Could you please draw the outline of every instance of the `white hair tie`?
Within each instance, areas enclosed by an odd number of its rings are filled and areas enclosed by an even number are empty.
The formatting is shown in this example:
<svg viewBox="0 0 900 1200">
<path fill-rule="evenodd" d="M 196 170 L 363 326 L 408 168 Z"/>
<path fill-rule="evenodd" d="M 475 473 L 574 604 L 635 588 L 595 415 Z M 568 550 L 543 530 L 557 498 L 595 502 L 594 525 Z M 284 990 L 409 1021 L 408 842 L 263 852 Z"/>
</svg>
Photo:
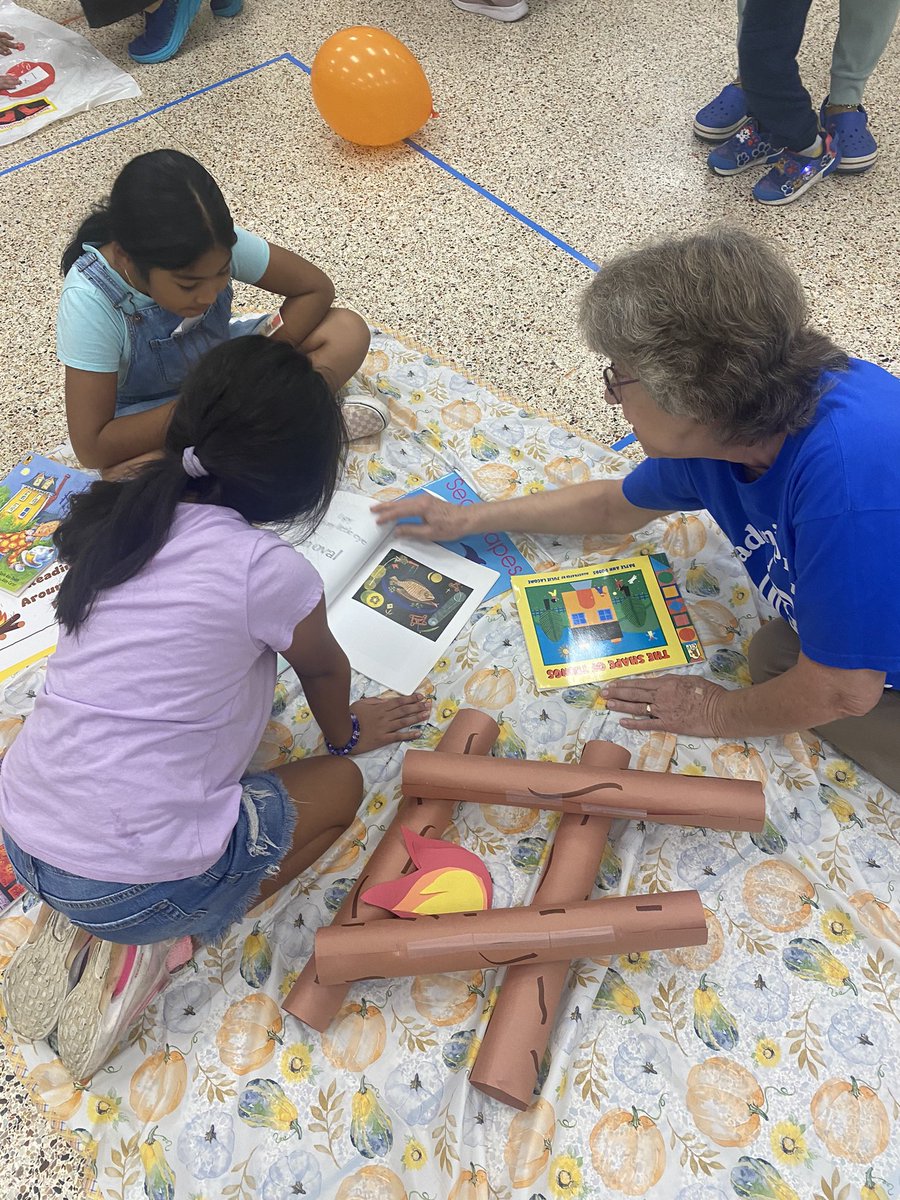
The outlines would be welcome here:
<svg viewBox="0 0 900 1200">
<path fill-rule="evenodd" d="M 182 455 L 182 465 L 185 472 L 189 477 L 196 479 L 207 477 L 209 473 L 200 461 L 196 454 L 194 446 L 188 446 L 184 448 Z"/>
</svg>

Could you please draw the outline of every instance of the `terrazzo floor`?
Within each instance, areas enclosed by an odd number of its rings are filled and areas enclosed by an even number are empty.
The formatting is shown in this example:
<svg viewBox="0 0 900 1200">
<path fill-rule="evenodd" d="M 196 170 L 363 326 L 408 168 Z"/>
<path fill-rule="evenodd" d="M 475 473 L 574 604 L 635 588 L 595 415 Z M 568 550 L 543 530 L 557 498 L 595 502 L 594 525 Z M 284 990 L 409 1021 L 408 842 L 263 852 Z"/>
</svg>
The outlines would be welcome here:
<svg viewBox="0 0 900 1200">
<path fill-rule="evenodd" d="M 705 149 L 690 136 L 690 116 L 734 73 L 733 10 L 728 0 L 535 0 L 530 19 L 508 26 L 461 14 L 443 0 L 251 0 L 236 21 L 216 21 L 204 10 L 175 61 L 151 68 L 128 63 L 124 46 L 140 27 L 138 19 L 89 34 L 94 45 L 137 77 L 144 96 L 74 117 L 0 152 L 0 232 L 4 254 L 0 467 L 27 449 L 50 446 L 64 435 L 62 378 L 52 346 L 58 259 L 67 236 L 125 161 L 146 149 L 173 144 L 199 157 L 216 174 L 239 222 L 310 257 L 334 278 L 340 297 L 374 322 L 398 331 L 529 406 L 552 412 L 608 443 L 628 430 L 603 403 L 597 363 L 578 342 L 576 307 L 592 263 L 653 234 L 688 230 L 725 217 L 772 238 L 802 275 L 816 320 L 849 350 L 897 371 L 896 273 L 900 190 L 900 134 L 891 97 L 900 94 L 900 42 L 896 35 L 866 95 L 873 126 L 882 141 L 882 158 L 869 176 L 828 181 L 787 209 L 766 210 L 750 200 L 747 176 L 722 181 L 705 170 Z M 312 105 L 307 76 L 285 53 L 308 65 L 326 35 L 354 23 L 381 25 L 406 42 L 426 68 L 439 114 L 415 140 L 440 163 L 407 146 L 369 152 L 341 144 L 320 121 Z M 74 1197 L 81 1195 L 81 1163 L 62 1139 L 50 1132 L 5 1063 L 0 1080 L 0 1197 Z M 826 92 L 837 0 L 820 0 L 814 7 L 800 63 L 815 99 Z M 88 32 L 74 0 L 31 0 L 34 10 Z M 73 147 L 69 144 L 133 118 L 135 122 Z M 246 288 L 239 300 L 252 308 L 262 299 Z M 181 100 L 244 71 L 248 74 Z"/>
</svg>

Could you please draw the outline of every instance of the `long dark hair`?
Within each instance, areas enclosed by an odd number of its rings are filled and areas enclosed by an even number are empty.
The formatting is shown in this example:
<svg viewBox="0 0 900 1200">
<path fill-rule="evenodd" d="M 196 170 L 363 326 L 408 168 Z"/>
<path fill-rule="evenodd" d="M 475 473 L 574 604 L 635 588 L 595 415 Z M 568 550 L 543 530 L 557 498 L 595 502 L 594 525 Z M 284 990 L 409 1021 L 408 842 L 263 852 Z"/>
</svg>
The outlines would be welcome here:
<svg viewBox="0 0 900 1200">
<path fill-rule="evenodd" d="M 215 247 L 232 248 L 236 239 L 232 216 L 217 183 L 197 160 L 177 150 L 161 149 L 135 157 L 120 172 L 107 199 L 98 204 L 81 224 L 62 255 L 61 270 L 64 276 L 83 253 L 83 243 L 102 245 L 111 242 L 118 243 L 144 277 L 153 268 L 176 270 L 184 268 Z"/>
<path fill-rule="evenodd" d="M 167 541 L 178 503 L 186 499 L 233 508 L 252 523 L 279 523 L 298 520 L 310 530 L 320 521 L 335 491 L 347 444 L 347 435 L 338 401 L 306 356 L 288 343 L 247 335 L 216 346 L 193 369 L 174 408 L 162 456 L 123 481 L 98 483 L 72 499 L 68 515 L 53 534 L 55 543 L 69 570 L 56 597 L 56 614 L 63 627 L 73 633 L 85 622 L 99 593 L 133 578 Z M 185 472 L 181 452 L 191 445 L 208 475 L 196 480 Z"/>
</svg>

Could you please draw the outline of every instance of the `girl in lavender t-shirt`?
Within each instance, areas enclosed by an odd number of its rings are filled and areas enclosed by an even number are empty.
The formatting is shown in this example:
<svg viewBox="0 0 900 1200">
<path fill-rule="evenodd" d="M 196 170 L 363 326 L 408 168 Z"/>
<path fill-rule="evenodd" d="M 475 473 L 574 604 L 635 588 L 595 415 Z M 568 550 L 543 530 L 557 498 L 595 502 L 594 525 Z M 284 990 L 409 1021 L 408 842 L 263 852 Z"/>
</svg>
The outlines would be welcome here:
<svg viewBox="0 0 900 1200">
<path fill-rule="evenodd" d="M 0 815 L 8 855 L 21 882 L 44 901 L 33 932 L 4 973 L 4 998 L 12 1027 L 24 1038 L 44 1038 L 56 1027 L 60 1055 L 77 1079 L 89 1076 L 103 1062 L 136 1015 L 167 982 L 180 939 L 215 940 L 233 921 L 315 861 L 354 819 L 362 794 L 361 774 L 349 756 L 416 735 L 410 729 L 429 709 L 421 696 L 349 702 L 350 667 L 328 627 L 319 575 L 293 547 L 256 524 L 302 519 L 312 527 L 331 501 L 347 440 L 340 408 L 327 384 L 299 350 L 263 337 L 248 336 L 218 346 L 195 368 L 174 408 L 162 457 L 121 482 L 99 482 L 75 500 L 55 539 L 69 569 L 58 595 L 59 642 L 33 713 L 2 763 Z M 287 764 L 266 775 L 246 775 L 270 712 L 278 651 L 296 671 L 330 754 Z"/>
</svg>

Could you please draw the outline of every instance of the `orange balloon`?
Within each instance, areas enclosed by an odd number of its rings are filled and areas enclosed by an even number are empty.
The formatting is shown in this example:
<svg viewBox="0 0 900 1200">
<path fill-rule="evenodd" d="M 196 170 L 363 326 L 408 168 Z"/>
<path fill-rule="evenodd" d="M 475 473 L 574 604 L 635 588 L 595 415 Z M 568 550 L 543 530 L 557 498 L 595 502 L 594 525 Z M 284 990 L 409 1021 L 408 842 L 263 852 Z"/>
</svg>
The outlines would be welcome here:
<svg viewBox="0 0 900 1200">
<path fill-rule="evenodd" d="M 311 83 L 314 102 L 326 123 L 341 137 L 363 146 L 380 146 L 392 144 L 416 132 L 432 114 L 432 97 L 427 79 L 418 61 L 402 42 L 380 28 L 356 26 L 338 32 L 325 41 L 315 57 L 311 71 Z"/>
</svg>

